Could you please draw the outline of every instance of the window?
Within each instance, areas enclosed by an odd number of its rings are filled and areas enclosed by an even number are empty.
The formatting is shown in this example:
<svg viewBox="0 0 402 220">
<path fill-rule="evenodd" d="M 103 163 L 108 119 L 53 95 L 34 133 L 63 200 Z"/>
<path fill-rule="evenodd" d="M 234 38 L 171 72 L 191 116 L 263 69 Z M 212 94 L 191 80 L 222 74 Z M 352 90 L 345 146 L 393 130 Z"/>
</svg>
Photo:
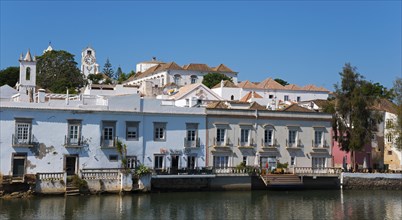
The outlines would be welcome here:
<svg viewBox="0 0 402 220">
<path fill-rule="evenodd" d="M 392 120 L 391 119 L 387 119 L 386 122 L 386 127 L 387 129 L 391 129 L 393 126 Z"/>
<path fill-rule="evenodd" d="M 196 131 L 194 130 L 188 130 L 187 133 L 187 140 L 190 141 L 195 141 L 196 133 Z"/>
<path fill-rule="evenodd" d="M 103 121 L 102 124 L 103 124 L 102 133 L 101 146 L 104 147 L 114 147 L 115 131 L 115 123 L 117 122 L 111 121 Z"/>
<path fill-rule="evenodd" d="M 68 134 L 67 141 L 66 145 L 80 145 L 81 139 L 81 121 L 79 120 L 69 120 L 68 123 Z"/>
<path fill-rule="evenodd" d="M 109 161 L 117 162 L 116 161 L 118 160 L 118 156 L 116 155 L 109 155 Z"/>
<path fill-rule="evenodd" d="M 293 166 L 295 165 L 295 158 L 293 155 L 290 159 L 290 165 Z"/>
<path fill-rule="evenodd" d="M 165 86 L 164 85 L 164 78 L 161 78 L 161 87 Z"/>
<path fill-rule="evenodd" d="M 194 75 L 192 75 L 191 78 L 191 84 L 193 84 L 197 83 L 197 81 L 198 77 Z"/>
<path fill-rule="evenodd" d="M 284 95 L 284 101 L 289 101 L 289 96 L 288 95 Z"/>
<path fill-rule="evenodd" d="M 226 168 L 228 167 L 228 163 L 229 157 L 227 156 L 214 156 L 213 159 L 213 163 L 215 168 Z"/>
<path fill-rule="evenodd" d="M 161 155 L 155 155 L 154 158 L 154 169 L 162 169 L 163 167 L 163 157 L 165 156 Z"/>
<path fill-rule="evenodd" d="M 301 97 L 299 96 L 297 96 L 297 102 L 301 102 Z"/>
<path fill-rule="evenodd" d="M 175 74 L 177 75 L 174 75 L 174 82 L 176 85 L 180 85 L 181 77 L 179 74 Z"/>
<path fill-rule="evenodd" d="M 29 67 L 27 67 L 26 70 L 26 80 L 29 81 L 30 79 L 31 72 L 31 68 Z"/>
<path fill-rule="evenodd" d="M 234 94 L 233 96 L 232 94 L 230 99 L 233 100 L 234 100 Z"/>
<path fill-rule="evenodd" d="M 268 99 L 273 99 L 275 97 L 272 95 L 267 96 L 270 98 Z"/>
<path fill-rule="evenodd" d="M 225 129 L 223 128 L 217 128 L 217 132 L 216 141 L 219 142 L 223 143 L 225 140 Z"/>
<path fill-rule="evenodd" d="M 243 156 L 243 161 L 242 161 L 244 165 L 248 165 L 248 161 L 247 163 L 248 159 L 247 161 L 247 156 Z"/>
<path fill-rule="evenodd" d="M 126 158 L 127 162 L 127 166 L 129 169 L 133 169 L 137 167 L 137 160 L 136 156 L 127 156 Z"/>
<path fill-rule="evenodd" d="M 323 131 L 319 131 L 317 130 L 315 131 L 314 140 L 314 146 L 317 147 L 322 146 Z"/>
<path fill-rule="evenodd" d="M 388 155 L 392 155 L 392 150 L 388 150 Z"/>
<path fill-rule="evenodd" d="M 290 147 L 295 146 L 296 142 L 297 131 L 295 130 L 289 130 L 288 137 L 288 142 Z"/>
<path fill-rule="evenodd" d="M 265 129 L 264 132 L 264 141 L 265 145 L 272 146 L 273 144 L 273 129 L 269 128 L 270 129 Z"/>
<path fill-rule="evenodd" d="M 390 133 L 386 135 L 387 143 L 392 143 L 393 135 L 392 137 L 392 133 L 391 135 Z"/>
<path fill-rule="evenodd" d="M 250 129 L 246 129 L 242 128 L 241 131 L 241 143 L 245 143 L 247 144 L 249 143 L 249 139 Z"/>
<path fill-rule="evenodd" d="M 27 145 L 31 144 L 33 137 L 33 135 L 31 135 L 32 121 L 32 119 L 18 118 L 16 119 L 15 130 L 15 135 L 13 135 L 13 144 L 20 144 Z"/>
<path fill-rule="evenodd" d="M 326 158 L 322 157 L 312 157 L 312 167 L 315 168 L 325 168 Z"/>
<path fill-rule="evenodd" d="M 154 141 L 166 141 L 166 123 L 162 123 L 156 122 L 158 123 L 154 123 Z"/>
<path fill-rule="evenodd" d="M 138 136 L 139 122 L 126 122 L 126 139 L 129 140 L 138 140 Z"/>
</svg>

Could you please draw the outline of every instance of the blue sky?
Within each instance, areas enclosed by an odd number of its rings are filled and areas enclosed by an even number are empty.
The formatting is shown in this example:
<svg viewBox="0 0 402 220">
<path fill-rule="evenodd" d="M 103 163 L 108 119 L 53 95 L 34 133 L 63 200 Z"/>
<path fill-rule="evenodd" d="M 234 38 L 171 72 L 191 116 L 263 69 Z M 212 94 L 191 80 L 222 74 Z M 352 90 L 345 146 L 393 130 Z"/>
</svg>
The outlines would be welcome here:
<svg viewBox="0 0 402 220">
<path fill-rule="evenodd" d="M 390 89 L 396 77 L 402 77 L 401 1 L 232 1 L 199 1 L 195 2 L 169 1 L 1 1 L 1 69 L 11 66 L 18 66 L 18 56 L 29 48 L 33 54 L 41 55 L 50 40 L 54 49 L 68 51 L 76 56 L 76 61 L 80 64 L 81 50 L 90 45 L 97 51 L 97 62 L 102 68 L 108 56 L 114 68 L 121 67 L 125 73 L 134 70 L 136 63 L 149 60 L 154 56 L 160 60 L 168 62 L 173 61 L 181 65 L 192 63 L 205 63 L 212 67 L 223 63 L 235 71 L 239 71 L 239 80 L 261 81 L 267 77 L 280 78 L 298 85 L 314 84 L 332 90 L 334 84 L 340 81 L 339 73 L 345 63 L 350 62 L 368 80 L 381 83 Z"/>
</svg>

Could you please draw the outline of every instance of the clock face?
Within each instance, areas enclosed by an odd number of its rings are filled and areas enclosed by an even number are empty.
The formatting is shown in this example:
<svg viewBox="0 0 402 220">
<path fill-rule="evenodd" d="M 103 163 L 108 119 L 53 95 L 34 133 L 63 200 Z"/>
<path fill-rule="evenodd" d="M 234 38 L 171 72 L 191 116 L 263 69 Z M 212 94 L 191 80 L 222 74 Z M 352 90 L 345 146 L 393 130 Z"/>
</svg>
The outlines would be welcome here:
<svg viewBox="0 0 402 220">
<path fill-rule="evenodd" d="M 91 55 L 87 55 L 84 57 L 84 61 L 87 65 L 91 65 L 95 63 L 95 58 Z"/>
</svg>

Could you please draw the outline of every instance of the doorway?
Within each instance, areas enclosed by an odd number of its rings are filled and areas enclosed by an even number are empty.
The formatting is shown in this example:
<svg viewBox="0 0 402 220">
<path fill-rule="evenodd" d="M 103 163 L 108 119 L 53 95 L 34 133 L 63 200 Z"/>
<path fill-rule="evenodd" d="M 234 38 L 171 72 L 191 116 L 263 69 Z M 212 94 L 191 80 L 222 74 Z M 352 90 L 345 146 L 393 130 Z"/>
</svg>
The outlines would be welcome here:
<svg viewBox="0 0 402 220">
<path fill-rule="evenodd" d="M 179 155 L 171 155 L 172 162 L 171 163 L 171 172 L 172 174 L 176 174 L 178 170 L 179 164 Z"/>
<path fill-rule="evenodd" d="M 77 166 L 77 156 L 73 156 L 70 155 L 66 156 L 65 157 L 65 168 L 67 175 L 68 176 L 75 175 L 78 169 Z"/>
<path fill-rule="evenodd" d="M 17 179 L 18 180 L 23 180 L 24 174 L 25 176 L 26 168 L 25 170 L 26 164 L 26 154 L 14 154 L 13 157 L 12 164 L 12 168 L 13 172 L 12 174 L 13 180 Z"/>
</svg>

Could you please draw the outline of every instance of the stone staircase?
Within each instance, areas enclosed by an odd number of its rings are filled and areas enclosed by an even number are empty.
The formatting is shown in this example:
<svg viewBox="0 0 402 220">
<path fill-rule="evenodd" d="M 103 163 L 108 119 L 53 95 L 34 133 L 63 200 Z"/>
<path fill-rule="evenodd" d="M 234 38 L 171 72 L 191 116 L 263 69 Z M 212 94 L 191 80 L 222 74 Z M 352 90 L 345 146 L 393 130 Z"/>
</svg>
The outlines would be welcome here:
<svg viewBox="0 0 402 220">
<path fill-rule="evenodd" d="M 78 187 L 73 186 L 71 182 L 68 182 L 66 188 L 66 190 L 65 195 L 68 196 L 75 196 L 80 195 L 80 192 Z"/>
<path fill-rule="evenodd" d="M 288 174 L 270 174 L 268 175 L 262 175 L 260 176 L 261 178 L 264 182 L 267 187 L 301 187 L 303 184 L 301 180 L 298 175 Z"/>
</svg>

